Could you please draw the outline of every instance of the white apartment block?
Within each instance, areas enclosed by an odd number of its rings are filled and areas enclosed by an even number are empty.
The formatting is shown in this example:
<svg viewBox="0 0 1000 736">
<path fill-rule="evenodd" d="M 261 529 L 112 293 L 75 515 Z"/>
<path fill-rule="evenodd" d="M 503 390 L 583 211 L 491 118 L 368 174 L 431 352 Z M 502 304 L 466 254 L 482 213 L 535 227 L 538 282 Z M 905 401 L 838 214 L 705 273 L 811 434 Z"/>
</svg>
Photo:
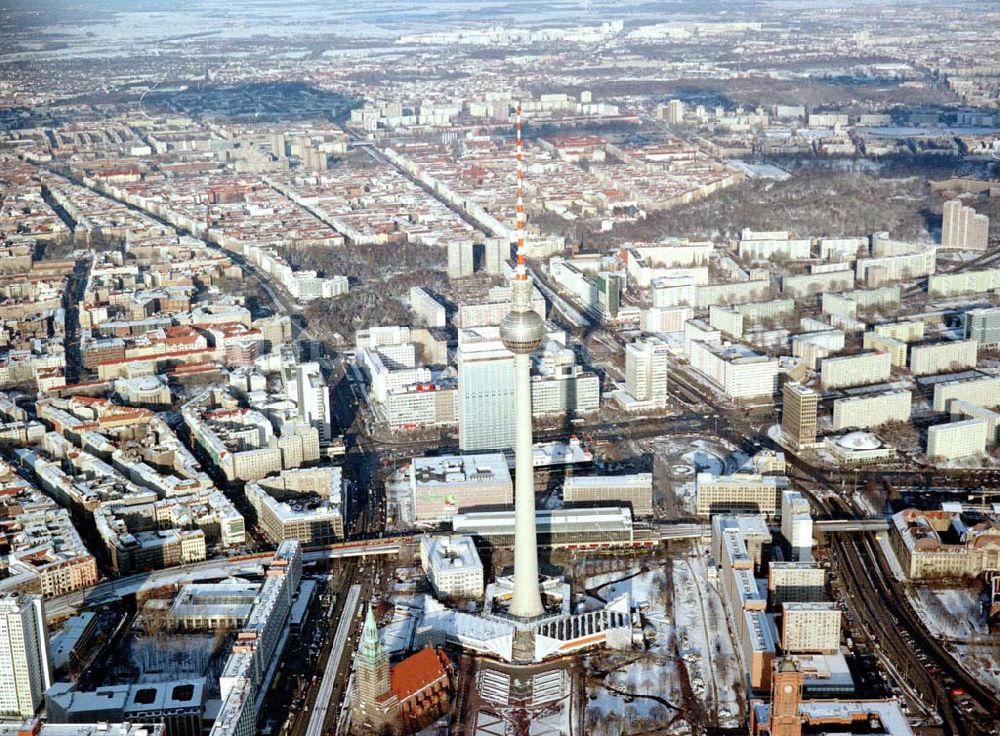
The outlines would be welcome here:
<svg viewBox="0 0 1000 736">
<path fill-rule="evenodd" d="M 857 318 L 859 312 L 874 309 L 899 306 L 901 294 L 900 285 L 891 285 L 868 289 L 858 289 L 840 294 L 832 293 L 823 293 L 821 301 L 823 314 L 844 316 L 853 319 Z"/>
<path fill-rule="evenodd" d="M 625 357 L 626 391 L 638 402 L 649 402 L 658 406 L 666 405 L 669 357 L 670 351 L 666 343 L 656 337 L 643 337 L 626 346 Z"/>
<path fill-rule="evenodd" d="M 781 528 L 782 534 L 791 549 L 792 559 L 798 561 L 806 561 L 811 560 L 812 537 L 812 523 L 811 510 L 808 500 L 799 491 L 786 490 L 782 492 L 781 511 Z"/>
<path fill-rule="evenodd" d="M 449 279 L 457 279 L 472 275 L 474 271 L 474 256 L 473 241 L 465 239 L 450 240 L 447 245 L 447 274 Z"/>
<path fill-rule="evenodd" d="M 781 646 L 788 653 L 836 653 L 840 649 L 841 631 L 841 610 L 836 602 L 787 602 L 782 605 Z"/>
<path fill-rule="evenodd" d="M 927 432 L 927 446 L 926 453 L 928 458 L 935 461 L 944 461 L 983 454 L 985 452 L 988 430 L 987 422 L 979 418 L 975 418 L 928 427 Z"/>
<path fill-rule="evenodd" d="M 683 331 L 685 323 L 693 317 L 693 311 L 690 307 L 682 306 L 660 308 L 654 307 L 642 311 L 640 318 L 640 329 L 647 332 L 670 333 Z"/>
<path fill-rule="evenodd" d="M 891 357 L 891 363 L 893 367 L 905 368 L 908 362 L 909 347 L 908 343 L 902 341 L 886 335 L 879 334 L 875 332 L 866 332 L 863 337 L 863 349 L 877 352 L 888 353 Z"/>
<path fill-rule="evenodd" d="M 769 261 L 777 257 L 789 260 L 805 260 L 811 257 L 812 239 L 796 239 L 790 238 L 788 232 L 776 233 L 756 233 L 744 227 L 737 245 L 737 251 L 740 258 L 755 261 Z M 784 237 L 758 237 L 762 235 L 776 235 Z"/>
<path fill-rule="evenodd" d="M 819 240 L 819 257 L 825 261 L 840 261 L 853 260 L 860 249 L 867 248 L 869 243 L 867 237 L 848 237 L 846 238 L 824 238 Z"/>
<path fill-rule="evenodd" d="M 970 418 L 980 419 L 987 423 L 986 446 L 995 446 L 997 439 L 997 431 L 1000 426 L 1000 413 L 990 409 L 956 399 L 949 401 L 949 412 L 953 421 Z"/>
<path fill-rule="evenodd" d="M 570 476 L 565 479 L 563 487 L 563 501 L 568 504 L 575 503 L 609 505 L 627 505 L 631 507 L 633 517 L 651 516 L 653 512 L 652 491 L 652 473 L 640 473 L 631 475 L 609 476 Z"/>
<path fill-rule="evenodd" d="M 945 249 L 976 250 L 986 250 L 989 238 L 989 219 L 986 215 L 978 214 L 973 207 L 964 206 L 957 198 L 944 203 L 942 210 L 943 214 L 942 223 L 942 238 L 941 247 Z"/>
<path fill-rule="evenodd" d="M 980 378 L 942 382 L 934 384 L 933 405 L 933 410 L 937 412 L 947 411 L 951 400 L 958 399 L 989 408 L 1000 406 L 1000 377 L 984 376 Z"/>
<path fill-rule="evenodd" d="M 696 480 L 697 512 L 698 517 L 707 518 L 718 514 L 741 513 L 752 513 L 761 514 L 769 518 L 774 518 L 779 514 L 781 493 L 788 485 L 787 479 L 780 476 L 764 476 L 753 474 L 738 474 L 726 476 L 719 476 L 708 473 L 699 473 Z"/>
<path fill-rule="evenodd" d="M 820 363 L 820 376 L 822 389 L 826 390 L 887 382 L 891 374 L 891 356 L 887 353 L 873 353 L 827 358 Z"/>
<path fill-rule="evenodd" d="M 876 334 L 889 337 L 907 343 L 918 341 L 924 339 L 925 329 L 924 322 L 915 320 L 913 321 L 903 321 L 876 325 L 873 330 Z"/>
<path fill-rule="evenodd" d="M 577 416 L 588 414 L 598 411 L 600 404 L 600 377 L 596 374 L 584 371 L 578 366 L 573 366 L 571 370 L 550 375 L 531 376 L 531 397 L 532 415 L 536 417 L 545 415 L 566 414 Z"/>
<path fill-rule="evenodd" d="M 951 372 L 976 367 L 978 344 L 975 340 L 968 340 L 947 341 L 929 344 L 913 345 L 910 349 L 910 370 L 915 375 L 927 375 L 945 372 Z"/>
<path fill-rule="evenodd" d="M 837 271 L 803 274 L 783 277 L 781 281 L 781 290 L 783 295 L 794 299 L 798 299 L 809 296 L 815 296 L 830 291 L 845 291 L 855 288 L 855 278 L 854 273 L 848 270 L 838 270 Z"/>
<path fill-rule="evenodd" d="M 44 693 L 52 684 L 52 668 L 49 656 L 47 626 L 42 596 L 7 593 L 0 597 L 0 716 L 28 719 L 34 716 L 43 699 Z"/>
<path fill-rule="evenodd" d="M 821 602 L 825 597 L 826 570 L 817 562 L 793 562 L 772 560 L 769 565 L 768 576 L 769 605 L 779 611 L 784 602 Z"/>
<path fill-rule="evenodd" d="M 731 308 L 717 305 L 712 305 L 709 310 L 709 322 L 712 327 L 717 329 L 721 332 L 735 339 L 742 338 L 744 331 L 744 315 Z"/>
<path fill-rule="evenodd" d="M 855 273 L 857 280 L 872 286 L 878 286 L 891 282 L 903 280 L 908 280 L 934 274 L 936 266 L 936 246 L 928 246 L 917 252 L 888 256 L 858 259 L 855 265 Z"/>
<path fill-rule="evenodd" d="M 403 345 L 411 342 L 410 330 L 409 326 L 392 326 L 375 326 L 356 331 L 355 344 L 356 349 L 366 348 L 373 349 L 391 345 Z"/>
<path fill-rule="evenodd" d="M 456 384 L 442 385 L 431 383 L 419 383 L 389 391 L 383 404 L 386 420 L 393 428 L 411 428 L 427 426 L 441 426 L 454 425 L 457 421 L 457 388 Z"/>
<path fill-rule="evenodd" d="M 698 340 L 693 340 L 690 347 L 690 363 L 692 367 L 721 389 L 729 399 L 746 399 L 762 397 L 772 397 L 777 389 L 777 380 L 780 364 L 778 359 L 758 354 L 742 345 L 714 345 Z"/>
<path fill-rule="evenodd" d="M 496 287 L 491 289 L 485 302 L 477 304 L 459 304 L 455 320 L 456 326 L 463 329 L 487 326 L 498 326 L 510 310 L 511 300 L 511 294 L 510 287 Z M 546 315 L 546 303 L 543 296 L 536 286 L 532 289 L 532 307 L 544 320 Z"/>
<path fill-rule="evenodd" d="M 513 354 L 504 347 L 500 340 L 473 332 L 467 340 L 461 337 L 457 354 L 459 447 L 464 452 L 483 450 L 503 450 L 512 448 L 514 439 L 514 391 L 515 379 Z"/>
<path fill-rule="evenodd" d="M 902 390 L 867 396 L 860 396 L 838 399 L 833 402 L 833 413 L 832 426 L 835 431 L 851 428 L 864 429 L 876 428 L 889 422 L 909 422 L 913 397 L 910 391 Z"/>
<path fill-rule="evenodd" d="M 1000 268 L 982 269 L 984 270 L 964 271 L 959 273 L 939 274 L 930 276 L 928 280 L 928 297 L 945 297 L 990 292 L 1000 287 Z"/>
<path fill-rule="evenodd" d="M 424 325 L 431 327 L 446 327 L 446 308 L 426 290 L 420 287 L 410 287 L 410 307 L 418 321 Z"/>
<path fill-rule="evenodd" d="M 771 285 L 770 280 L 765 278 L 745 281 L 740 281 L 729 283 L 695 286 L 694 293 L 694 306 L 702 309 L 707 308 L 714 304 L 737 304 L 758 301 L 767 298 Z M 654 299 L 654 306 L 660 306 L 656 304 Z"/>
<path fill-rule="evenodd" d="M 689 275 L 678 275 L 676 276 L 662 276 L 652 280 L 650 286 L 653 307 L 662 309 L 681 306 L 696 306 L 696 296 L 695 292 L 696 286 L 694 279 Z"/>
<path fill-rule="evenodd" d="M 468 599 L 477 600 L 482 597 L 484 588 L 484 568 L 472 538 L 464 535 L 433 536 L 425 535 L 421 538 L 420 549 L 421 563 L 431 585 L 439 598 L 450 599 Z"/>
</svg>

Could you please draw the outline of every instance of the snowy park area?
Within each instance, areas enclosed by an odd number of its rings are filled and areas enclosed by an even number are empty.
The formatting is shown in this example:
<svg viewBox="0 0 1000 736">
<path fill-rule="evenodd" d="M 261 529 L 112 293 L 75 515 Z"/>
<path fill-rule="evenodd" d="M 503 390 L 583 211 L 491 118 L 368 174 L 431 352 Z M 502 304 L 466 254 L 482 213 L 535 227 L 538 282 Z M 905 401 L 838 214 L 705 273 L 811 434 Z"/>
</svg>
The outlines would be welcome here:
<svg viewBox="0 0 1000 736">
<path fill-rule="evenodd" d="M 717 589 L 708 582 L 705 565 L 707 553 L 702 547 L 696 547 L 684 558 L 673 562 L 674 618 L 678 650 L 684 663 L 694 696 L 702 705 L 710 723 L 717 719 L 720 727 L 739 727 L 742 672 L 725 614 L 723 601 Z"/>
<path fill-rule="evenodd" d="M 925 585 L 915 585 L 910 592 L 910 600 L 924 623 L 933 635 L 944 642 L 966 669 L 989 687 L 1000 689 L 1000 639 L 994 634 L 990 634 L 982 608 L 985 595 L 980 585 L 969 588 L 948 588 Z"/>
</svg>

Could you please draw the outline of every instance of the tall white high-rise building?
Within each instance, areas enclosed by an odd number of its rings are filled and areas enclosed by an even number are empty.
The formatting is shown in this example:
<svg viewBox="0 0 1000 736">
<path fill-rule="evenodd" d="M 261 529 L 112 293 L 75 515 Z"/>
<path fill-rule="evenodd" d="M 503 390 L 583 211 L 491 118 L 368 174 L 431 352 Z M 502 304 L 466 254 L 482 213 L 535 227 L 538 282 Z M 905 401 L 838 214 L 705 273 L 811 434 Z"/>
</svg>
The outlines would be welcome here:
<svg viewBox="0 0 1000 736">
<path fill-rule="evenodd" d="M 319 363 L 309 362 L 295 366 L 293 379 L 287 382 L 289 398 L 295 401 L 304 420 L 318 431 L 321 442 L 329 442 L 332 434 L 331 425 L 330 398 L 329 388 L 324 378 Z"/>
<path fill-rule="evenodd" d="M 661 406 L 666 404 L 669 349 L 665 342 L 655 337 L 643 337 L 626 346 L 626 390 L 637 402 L 650 402 Z"/>
<path fill-rule="evenodd" d="M 45 690 L 52 685 L 52 670 L 49 655 L 45 611 L 42 597 L 37 595 L 5 594 L 0 599 L 0 716 L 12 716 L 20 718 L 32 717 L 41 703 Z"/>
<path fill-rule="evenodd" d="M 464 452 L 488 450 L 510 450 L 514 445 L 514 397 L 515 387 L 514 356 L 502 343 L 496 334 L 496 328 L 481 328 L 477 330 L 460 330 L 457 355 L 459 447 Z"/>
<path fill-rule="evenodd" d="M 989 218 L 985 215 L 979 214 L 971 207 L 963 205 L 958 199 L 953 199 L 943 204 L 942 233 L 941 248 L 949 249 L 985 250 L 988 246 Z"/>
<path fill-rule="evenodd" d="M 474 252 L 472 240 L 451 240 L 447 246 L 447 274 L 449 279 L 456 279 L 472 275 L 474 271 Z"/>
</svg>

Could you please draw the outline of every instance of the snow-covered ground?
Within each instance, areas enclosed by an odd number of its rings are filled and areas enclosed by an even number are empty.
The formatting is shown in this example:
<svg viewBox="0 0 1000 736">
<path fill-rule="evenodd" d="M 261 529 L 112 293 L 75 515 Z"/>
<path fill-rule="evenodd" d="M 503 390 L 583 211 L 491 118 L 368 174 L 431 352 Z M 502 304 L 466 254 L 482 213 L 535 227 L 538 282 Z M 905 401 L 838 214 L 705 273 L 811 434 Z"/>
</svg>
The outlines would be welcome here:
<svg viewBox="0 0 1000 736">
<path fill-rule="evenodd" d="M 702 700 L 707 710 L 717 713 L 721 726 L 739 727 L 740 711 L 738 689 L 742 680 L 741 669 L 725 614 L 723 601 L 718 591 L 708 582 L 705 567 L 706 551 L 699 546 L 682 560 L 675 561 L 673 568 L 674 609 L 677 643 L 696 697 Z"/>
<path fill-rule="evenodd" d="M 933 635 L 943 640 L 962 665 L 988 687 L 1000 690 L 1000 653 L 997 648 L 996 636 L 990 634 L 980 606 L 982 595 L 980 588 L 935 588 L 925 585 L 917 585 L 910 590 L 910 600 L 925 624 Z"/>
<path fill-rule="evenodd" d="M 616 717 L 614 723 L 618 733 L 631 733 L 638 730 L 643 719 L 659 733 L 682 734 L 690 732 L 688 725 L 673 706 L 682 707 L 682 696 L 680 676 L 675 663 L 673 642 L 674 632 L 672 617 L 666 607 L 670 583 L 664 562 L 647 563 L 647 570 L 634 569 L 597 575 L 587 580 L 603 586 L 594 592 L 608 600 L 627 592 L 634 603 L 642 608 L 644 621 L 654 633 L 647 650 L 602 656 L 603 665 L 610 670 L 604 680 L 607 687 L 595 685 L 587 689 L 591 697 L 587 704 L 588 723 L 607 723 L 609 717 Z M 616 691 L 641 697 L 628 697 L 620 695 Z"/>
<path fill-rule="evenodd" d="M 911 601 L 920 614 L 922 619 L 934 636 L 940 638 L 964 640 L 971 639 L 975 640 L 988 635 L 986 622 L 981 613 L 979 588 L 972 590 L 965 588 L 934 588 L 924 585 L 919 585 L 914 587 L 911 593 Z"/>
</svg>

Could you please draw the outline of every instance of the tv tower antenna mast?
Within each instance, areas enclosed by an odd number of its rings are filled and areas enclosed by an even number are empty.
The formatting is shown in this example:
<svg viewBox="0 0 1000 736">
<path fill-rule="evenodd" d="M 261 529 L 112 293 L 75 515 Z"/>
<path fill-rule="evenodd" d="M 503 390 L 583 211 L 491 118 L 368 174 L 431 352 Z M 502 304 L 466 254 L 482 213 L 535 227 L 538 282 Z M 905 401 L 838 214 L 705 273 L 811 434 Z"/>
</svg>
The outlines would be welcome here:
<svg viewBox="0 0 1000 736">
<path fill-rule="evenodd" d="M 517 188 L 516 220 L 517 236 L 516 266 L 513 278 L 511 310 L 502 321 L 500 332 L 504 346 L 514 354 L 515 384 L 515 499 L 514 581 L 509 614 L 522 619 L 531 619 L 544 613 L 540 594 L 535 503 L 530 371 L 530 354 L 539 347 L 544 335 L 544 322 L 532 306 L 532 283 L 527 271 L 524 238 L 525 220 L 523 196 L 523 158 L 521 106 L 519 102 L 516 109 L 516 142 Z"/>
</svg>

